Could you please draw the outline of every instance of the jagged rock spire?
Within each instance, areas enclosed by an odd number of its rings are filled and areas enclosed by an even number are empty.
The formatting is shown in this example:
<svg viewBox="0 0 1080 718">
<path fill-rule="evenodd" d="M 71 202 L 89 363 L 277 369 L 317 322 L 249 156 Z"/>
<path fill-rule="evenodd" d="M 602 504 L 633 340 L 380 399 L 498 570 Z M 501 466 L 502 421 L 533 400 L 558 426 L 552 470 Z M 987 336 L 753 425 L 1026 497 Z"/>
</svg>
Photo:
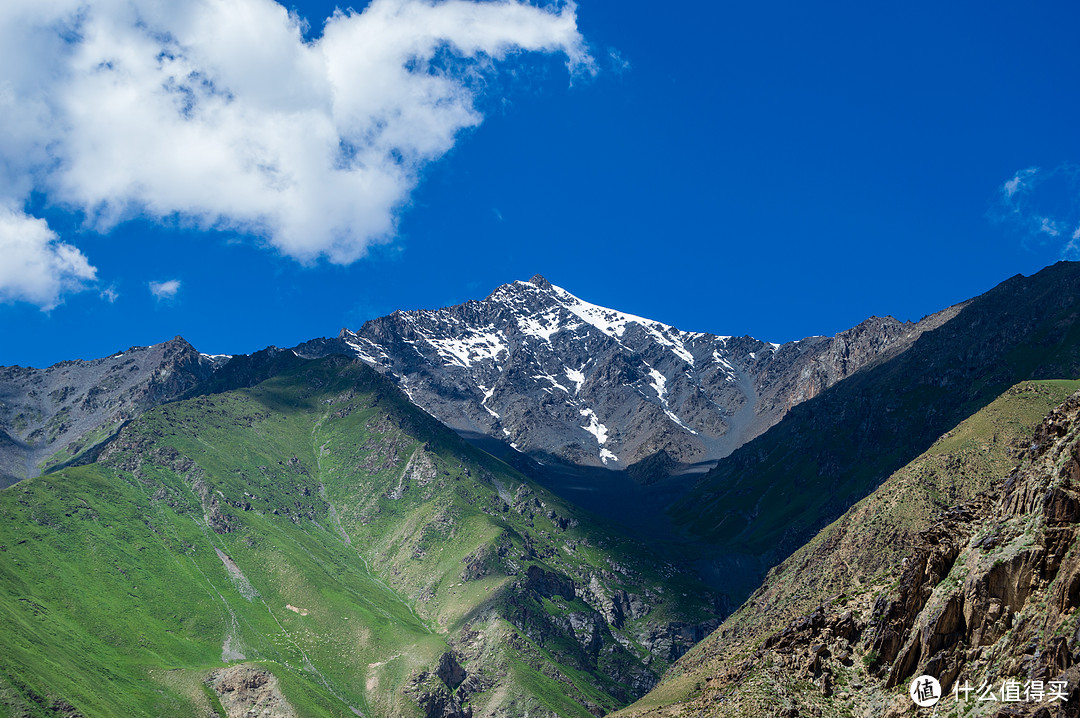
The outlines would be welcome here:
<svg viewBox="0 0 1080 718">
<path fill-rule="evenodd" d="M 532 284 L 543 290 L 552 290 L 552 285 L 541 274 L 537 273 L 528 281 Z"/>
</svg>

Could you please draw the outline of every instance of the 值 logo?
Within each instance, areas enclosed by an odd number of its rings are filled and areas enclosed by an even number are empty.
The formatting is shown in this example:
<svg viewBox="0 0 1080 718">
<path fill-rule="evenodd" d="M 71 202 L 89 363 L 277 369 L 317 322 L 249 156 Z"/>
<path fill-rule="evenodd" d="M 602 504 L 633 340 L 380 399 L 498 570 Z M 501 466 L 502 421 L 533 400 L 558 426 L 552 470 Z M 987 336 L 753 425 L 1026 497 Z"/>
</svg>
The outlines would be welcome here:
<svg viewBox="0 0 1080 718">
<path fill-rule="evenodd" d="M 931 707 L 938 703 L 941 698 L 941 688 L 938 680 L 931 676 L 923 675 L 914 679 L 910 685 L 909 693 L 915 704 L 921 707 Z"/>
</svg>

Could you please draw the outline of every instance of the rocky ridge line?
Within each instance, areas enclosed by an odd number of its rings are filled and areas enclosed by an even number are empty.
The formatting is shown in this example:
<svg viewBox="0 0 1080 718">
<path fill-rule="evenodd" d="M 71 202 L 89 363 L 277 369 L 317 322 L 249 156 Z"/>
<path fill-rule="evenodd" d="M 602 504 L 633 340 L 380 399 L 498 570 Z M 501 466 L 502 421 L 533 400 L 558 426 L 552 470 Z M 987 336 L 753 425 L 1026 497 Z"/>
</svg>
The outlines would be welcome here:
<svg viewBox="0 0 1080 718">
<path fill-rule="evenodd" d="M 459 432 L 498 439 L 540 461 L 629 470 L 647 481 L 698 464 L 716 461 L 776 423 L 793 406 L 812 397 L 865 366 L 903 351 L 925 331 L 953 316 L 950 310 L 917 323 L 874 317 L 834 337 L 813 337 L 779 346 L 751 338 L 682 331 L 668 325 L 585 302 L 539 276 L 498 287 L 486 299 L 437 310 L 401 311 L 368 322 L 356 332 L 344 328 L 336 339 L 312 341 L 295 348 L 304 357 L 345 350 L 395 379 L 413 402 Z"/>
<path fill-rule="evenodd" d="M 228 358 L 202 355 L 180 336 L 169 341 L 147 347 L 135 347 L 101 359 L 64 361 L 44 369 L 18 367 L 0 367 L 0 488 L 55 467 L 107 441 L 123 423 L 156 406 L 179 398 L 213 373 Z"/>
</svg>

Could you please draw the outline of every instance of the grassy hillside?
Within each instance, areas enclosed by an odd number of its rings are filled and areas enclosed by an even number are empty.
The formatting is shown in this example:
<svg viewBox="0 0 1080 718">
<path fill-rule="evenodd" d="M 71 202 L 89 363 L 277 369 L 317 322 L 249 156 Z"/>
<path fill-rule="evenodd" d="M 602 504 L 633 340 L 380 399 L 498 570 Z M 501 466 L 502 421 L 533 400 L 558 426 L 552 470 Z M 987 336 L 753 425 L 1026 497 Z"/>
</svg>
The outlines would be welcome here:
<svg viewBox="0 0 1080 718">
<path fill-rule="evenodd" d="M 382 378 L 359 363 L 333 357 L 302 364 L 253 388 L 203 396 L 157 408 L 127 426 L 92 465 L 63 469 L 0 491 L 0 715 L 230 715 L 261 700 L 282 715 L 316 716 L 589 715 L 625 704 L 652 686 L 660 672 L 692 641 L 692 627 L 708 619 L 712 598 L 690 576 L 529 483 L 507 466 L 476 450 L 411 405 Z M 269 679 L 239 709 L 229 701 L 248 692 L 211 672 L 240 664 Z"/>
<path fill-rule="evenodd" d="M 772 715 L 781 707 L 817 706 L 829 715 L 843 715 L 843 707 L 859 703 L 857 698 L 825 697 L 812 682 L 753 656 L 767 637 L 822 606 L 827 610 L 868 613 L 876 598 L 896 585 L 904 558 L 912 552 L 919 532 L 925 530 L 942 510 L 963 502 L 1002 480 L 1016 464 L 1033 431 L 1047 413 L 1080 388 L 1080 381 L 1026 381 L 1008 390 L 995 401 L 942 436 L 927 451 L 899 471 L 769 573 L 765 582 L 719 629 L 680 660 L 654 691 L 619 716 L 691 715 L 709 705 L 707 716 Z M 852 646 L 852 676 L 856 676 L 866 654 Z M 719 703 L 706 697 L 719 692 L 732 697 Z M 754 665 L 742 670 L 748 658 Z"/>
</svg>

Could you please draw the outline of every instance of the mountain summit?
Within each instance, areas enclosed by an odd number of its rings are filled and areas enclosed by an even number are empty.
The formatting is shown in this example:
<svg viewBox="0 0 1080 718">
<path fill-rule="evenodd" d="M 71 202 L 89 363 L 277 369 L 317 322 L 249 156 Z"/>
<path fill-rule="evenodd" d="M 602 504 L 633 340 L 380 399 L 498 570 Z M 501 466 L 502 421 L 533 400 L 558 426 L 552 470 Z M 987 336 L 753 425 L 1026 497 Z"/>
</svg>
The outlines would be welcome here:
<svg viewBox="0 0 1080 718">
<path fill-rule="evenodd" d="M 751 338 L 684 331 L 663 323 L 586 302 L 538 275 L 498 287 L 485 299 L 436 310 L 402 311 L 366 323 L 357 331 L 343 329 L 337 340 L 311 342 L 296 348 L 301 355 L 316 356 L 332 351 L 347 351 L 392 377 L 414 402 L 462 434 L 498 439 L 540 461 L 629 470 L 645 479 L 711 464 L 776 423 L 792 406 L 816 394 L 871 361 L 904 348 L 924 329 L 924 324 L 903 323 L 891 318 L 874 318 L 836 337 L 814 337 L 782 345 Z"/>
<path fill-rule="evenodd" d="M 537 273 L 529 280 L 531 284 L 536 286 L 541 289 L 549 290 L 553 288 L 549 281 L 541 275 L 542 274 Z"/>
</svg>

